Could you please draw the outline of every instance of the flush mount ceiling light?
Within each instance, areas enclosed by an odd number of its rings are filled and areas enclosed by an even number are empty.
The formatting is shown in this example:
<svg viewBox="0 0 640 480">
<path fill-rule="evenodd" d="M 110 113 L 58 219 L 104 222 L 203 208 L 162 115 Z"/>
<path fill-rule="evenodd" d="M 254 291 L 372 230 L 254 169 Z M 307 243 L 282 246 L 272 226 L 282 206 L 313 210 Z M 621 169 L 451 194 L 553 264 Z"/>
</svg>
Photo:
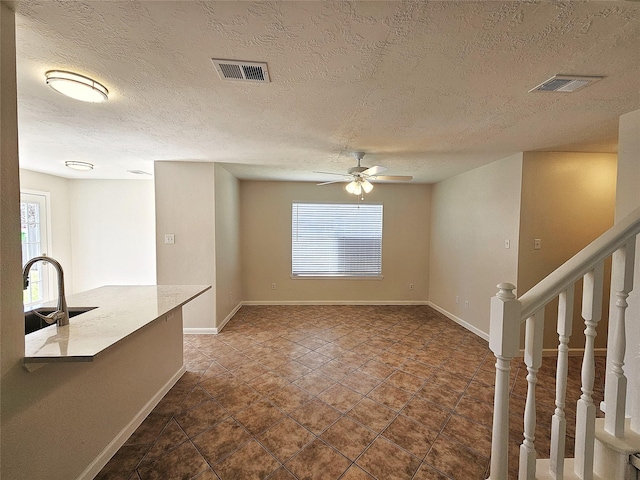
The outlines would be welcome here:
<svg viewBox="0 0 640 480">
<path fill-rule="evenodd" d="M 72 169 L 80 171 L 88 171 L 93 169 L 94 165 L 90 163 L 86 162 L 74 161 L 65 161 L 65 166 L 66 166 Z"/>
<path fill-rule="evenodd" d="M 140 170 L 127 170 L 127 172 L 137 175 L 145 175 L 152 176 L 152 174 L 148 172 Z"/>
<path fill-rule="evenodd" d="M 75 73 L 64 71 L 52 70 L 45 73 L 46 83 L 53 89 L 69 97 L 82 101 L 94 103 L 101 103 L 108 101 L 108 91 L 106 87 L 92 79 Z"/>
<path fill-rule="evenodd" d="M 552 77 L 527 92 L 529 93 L 538 91 L 543 92 L 554 92 L 571 93 L 596 82 L 604 78 L 603 76 L 585 76 L 563 75 L 558 74 Z"/>
</svg>

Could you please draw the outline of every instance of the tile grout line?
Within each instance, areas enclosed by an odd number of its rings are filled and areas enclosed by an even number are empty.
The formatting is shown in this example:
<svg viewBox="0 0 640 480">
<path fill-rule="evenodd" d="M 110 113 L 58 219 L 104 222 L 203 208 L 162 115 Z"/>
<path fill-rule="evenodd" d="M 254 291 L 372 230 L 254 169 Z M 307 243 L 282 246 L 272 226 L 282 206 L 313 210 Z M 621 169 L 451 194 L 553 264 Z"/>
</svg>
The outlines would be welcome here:
<svg viewBox="0 0 640 480">
<path fill-rule="evenodd" d="M 326 342 L 322 345 L 311 348 L 311 352 L 303 353 L 299 355 L 289 357 L 282 365 L 295 361 L 311 369 L 312 370 L 292 380 L 281 375 L 276 371 L 278 364 L 276 363 L 266 366 L 267 371 L 282 378 L 286 381 L 286 385 L 292 385 L 301 388 L 293 382 L 307 375 L 314 373 L 327 377 L 332 383 L 330 386 L 314 394 L 305 390 L 312 397 L 307 402 L 299 406 L 296 410 L 301 408 L 310 402 L 315 399 L 326 404 L 331 408 L 339 413 L 339 417 L 317 434 L 312 432 L 314 438 L 304 445 L 293 455 L 283 463 L 277 458 L 271 452 L 258 438 L 249 432 L 245 426 L 234 416 L 251 407 L 248 405 L 235 414 L 232 414 L 217 401 L 216 396 L 212 397 L 206 389 L 204 389 L 211 401 L 223 409 L 228 416 L 194 436 L 194 438 L 207 431 L 228 418 L 232 418 L 236 422 L 244 429 L 251 438 L 245 443 L 216 463 L 217 464 L 235 453 L 248 443 L 253 439 L 276 461 L 279 467 L 268 476 L 274 475 L 276 471 L 282 467 L 289 471 L 285 464 L 287 462 L 298 455 L 311 443 L 317 439 L 337 453 L 346 458 L 349 462 L 349 466 L 340 476 L 344 476 L 349 469 L 356 464 L 359 458 L 381 437 L 390 442 L 395 446 L 418 460 L 422 464 L 433 444 L 424 456 L 419 457 L 401 447 L 391 440 L 387 439 L 383 434 L 394 421 L 401 415 L 404 408 L 411 402 L 419 398 L 418 392 L 425 387 L 435 374 L 433 372 L 427 377 L 418 376 L 401 369 L 410 360 L 418 363 L 428 368 L 434 367 L 416 359 L 411 355 L 401 352 L 395 353 L 399 350 L 390 351 L 399 345 L 405 349 L 417 348 L 414 342 L 414 346 L 403 343 L 402 340 L 410 338 L 414 332 L 422 327 L 424 323 L 417 327 L 409 329 L 400 327 L 402 325 L 410 325 L 415 326 L 415 323 L 407 321 L 403 322 L 399 321 L 382 328 L 376 327 L 380 324 L 372 321 L 366 325 L 371 325 L 375 328 L 365 339 L 361 339 L 359 342 L 343 350 L 347 351 L 338 356 L 327 355 L 316 351 L 326 346 L 332 344 L 339 348 L 345 348 L 335 341 L 350 335 L 348 333 L 328 340 L 331 331 L 337 327 L 330 327 L 305 335 L 302 339 L 292 340 L 286 339 L 284 335 L 288 335 L 290 339 L 294 334 L 286 333 L 283 335 L 275 335 L 262 341 L 250 342 L 239 348 L 235 346 L 240 344 L 237 342 L 227 343 L 223 340 L 219 340 L 237 354 L 248 358 L 253 362 L 260 363 L 259 359 L 244 352 L 253 346 L 265 346 L 265 348 L 271 348 L 276 353 L 286 348 L 286 347 L 273 348 L 265 345 L 272 341 L 274 345 L 278 345 L 278 339 L 284 338 L 288 341 L 295 343 L 305 348 L 309 348 L 297 342 L 313 337 Z M 367 448 L 364 449 L 353 461 L 347 457 L 335 447 L 321 436 L 344 417 L 347 417 L 369 431 L 373 431 L 348 415 L 349 412 L 365 398 L 387 408 L 385 405 L 380 403 L 368 396 L 383 384 L 398 388 L 411 396 L 403 404 L 399 410 L 393 409 L 394 414 L 369 443 Z M 341 383 L 346 377 L 357 371 L 366 375 L 370 375 L 361 369 L 370 362 L 375 361 L 384 365 L 392 371 L 383 378 L 374 377 L 378 383 L 375 387 L 370 390 L 364 395 L 348 386 Z M 214 364 L 222 368 L 228 373 L 259 394 L 259 397 L 256 402 L 264 400 L 268 402 L 281 413 L 284 417 L 268 427 L 258 435 L 261 435 L 288 418 L 303 428 L 307 429 L 291 416 L 293 412 L 288 413 L 283 411 L 279 406 L 272 403 L 270 397 L 271 392 L 262 393 L 261 391 L 255 390 L 245 379 L 234 374 L 234 370 L 238 369 L 243 367 L 234 367 L 232 363 L 227 363 L 226 367 L 224 363 L 220 363 L 217 356 L 210 356 L 205 352 L 200 349 L 203 347 L 190 342 L 187 339 L 187 343 L 211 361 L 210 366 Z M 350 390 L 362 395 L 357 402 L 344 411 L 324 402 L 319 396 L 335 385 L 341 385 Z M 352 364 L 343 364 L 351 369 L 348 373 L 336 379 L 332 376 L 326 375 L 321 369 L 334 360 L 339 362 L 342 357 L 349 352 L 356 354 L 366 358 L 364 362 L 359 364 L 356 368 L 352 368 Z M 412 392 L 388 382 L 389 379 L 398 373 L 402 373 L 422 380 L 418 388 Z M 364 345 L 370 345 L 371 339 L 380 338 L 392 342 L 382 349 L 374 356 L 371 356 L 367 353 L 359 353 L 355 351 Z M 311 367 L 307 364 L 297 361 L 301 357 L 307 355 L 312 352 L 314 352 L 327 358 L 322 364 Z M 456 407 L 464 396 L 484 360 L 478 361 L 478 366 L 474 374 L 469 381 L 460 397 L 446 418 L 436 438 L 441 434 L 452 415 Z M 396 356 L 404 357 L 404 362 L 400 365 L 388 364 L 378 358 L 386 352 Z M 434 342 L 436 342 L 438 337 L 453 331 L 453 329 L 442 328 L 437 335 L 422 343 L 421 349 Z M 205 380 L 204 375 L 208 368 L 200 374 L 198 381 L 185 396 L 184 402 L 190 393 L 194 391 L 198 385 L 202 389 L 201 382 Z M 189 437 L 179 424 L 178 425 L 191 443 L 212 469 L 213 467 L 208 460 L 196 446 L 191 437 Z M 176 420 L 173 414 L 156 440 L 161 436 L 171 420 Z M 459 342 L 454 352 L 458 350 L 468 340 L 464 339 Z M 419 464 L 413 475 L 414 476 L 420 468 Z M 442 365 L 448 361 L 450 357 L 439 364 Z M 169 451 L 174 450 L 187 441 L 180 444 Z M 425 402 L 429 402 L 429 400 L 420 398 Z M 190 407 L 195 409 L 199 404 Z M 423 322 L 431 319 L 422 319 Z M 153 448 L 154 442 L 149 449 Z M 201 472 L 195 475 L 199 475 L 203 472 Z"/>
</svg>

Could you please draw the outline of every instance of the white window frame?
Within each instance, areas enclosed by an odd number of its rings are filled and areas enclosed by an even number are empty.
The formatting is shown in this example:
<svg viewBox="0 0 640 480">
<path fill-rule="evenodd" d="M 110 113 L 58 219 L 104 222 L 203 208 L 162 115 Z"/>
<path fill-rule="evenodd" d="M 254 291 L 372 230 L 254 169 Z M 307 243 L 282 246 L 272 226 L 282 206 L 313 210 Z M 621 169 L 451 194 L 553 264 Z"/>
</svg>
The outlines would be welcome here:
<svg viewBox="0 0 640 480">
<path fill-rule="evenodd" d="M 291 279 L 347 279 L 382 280 L 382 259 L 384 227 L 383 205 L 379 203 L 356 204 L 321 202 L 292 202 L 291 247 Z M 325 213 L 327 222 L 324 230 L 308 231 L 307 245 L 299 236 L 302 232 L 300 221 L 312 219 L 314 214 L 319 216 Z M 354 223 L 358 219 L 352 215 L 367 211 L 379 211 L 379 220 L 366 220 L 360 224 Z M 374 262 L 360 270 L 353 268 L 359 260 L 367 260 L 372 253 L 375 258 Z M 307 264 L 304 263 L 304 248 L 315 245 L 320 249 L 310 253 Z M 369 255 L 359 256 L 349 249 L 369 248 Z M 308 215 L 306 219 L 300 219 L 301 212 Z M 366 232 L 364 236 L 357 235 L 360 230 Z M 366 238 L 375 239 L 369 243 Z M 322 212 L 323 207 L 330 211 Z M 318 264 L 316 269 L 312 261 Z M 349 241 L 356 242 L 349 246 Z"/>
<path fill-rule="evenodd" d="M 20 189 L 20 203 L 23 203 L 30 196 L 42 197 L 38 199 L 44 206 L 44 215 L 40 211 L 41 221 L 41 250 L 36 256 L 44 253 L 48 255 L 52 256 L 51 213 L 51 208 L 50 193 L 41 191 L 26 189 Z M 53 299 L 54 297 L 54 275 L 53 268 L 43 262 L 39 262 L 33 266 L 31 270 L 39 268 L 43 275 L 41 282 L 43 289 L 43 293 L 42 298 L 36 301 L 25 303 L 24 305 L 27 310 Z M 22 262 L 23 266 L 25 262 L 23 258 Z"/>
</svg>

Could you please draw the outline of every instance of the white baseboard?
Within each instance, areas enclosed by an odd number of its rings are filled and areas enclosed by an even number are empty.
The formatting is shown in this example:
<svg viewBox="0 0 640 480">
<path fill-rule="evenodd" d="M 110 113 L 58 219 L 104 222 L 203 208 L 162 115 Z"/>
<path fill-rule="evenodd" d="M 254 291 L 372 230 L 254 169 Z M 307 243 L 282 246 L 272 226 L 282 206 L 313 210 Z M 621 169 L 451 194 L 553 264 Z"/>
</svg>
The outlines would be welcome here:
<svg viewBox="0 0 640 480">
<path fill-rule="evenodd" d="M 217 328 L 213 329 L 216 331 L 213 333 L 217 334 L 221 331 L 243 305 L 243 302 L 240 302 L 225 318 L 220 324 Z"/>
<path fill-rule="evenodd" d="M 487 341 L 489 340 L 489 334 L 482 331 L 465 321 L 438 306 L 428 301 L 428 305 L 470 331 Z M 570 348 L 568 352 L 568 356 L 583 356 L 584 352 L 584 348 Z M 543 357 L 557 356 L 558 352 L 556 348 L 552 348 L 548 349 L 543 349 Z M 594 348 L 594 356 L 598 357 L 607 355 L 607 348 Z M 524 356 L 524 350 L 520 349 L 520 357 Z"/>
<path fill-rule="evenodd" d="M 599 405 L 599 409 L 604 413 L 606 413 L 606 404 L 604 400 L 602 401 L 601 401 Z M 630 414 L 625 412 L 625 419 L 631 419 L 631 415 Z"/>
<path fill-rule="evenodd" d="M 583 348 L 569 348 L 568 352 L 568 356 L 583 356 L 585 349 Z M 554 356 L 558 356 L 558 351 L 556 347 L 551 349 L 543 349 L 542 357 Z M 606 356 L 607 352 L 607 348 L 594 348 L 594 356 L 599 357 Z M 521 348 L 521 355 L 525 351 Z"/>
<path fill-rule="evenodd" d="M 403 301 L 376 301 L 368 300 L 356 301 L 334 300 L 311 300 L 309 301 L 246 301 L 242 302 L 242 305 L 252 306 L 271 305 L 277 306 L 278 305 L 351 305 L 360 306 L 373 305 L 371 306 L 388 305 L 398 306 L 405 305 L 428 305 L 428 302 L 424 301 L 413 301 L 409 300 Z"/>
<path fill-rule="evenodd" d="M 199 328 L 183 327 L 183 333 L 186 334 L 206 335 L 207 334 L 218 334 L 244 304 L 243 302 L 240 302 L 225 318 L 218 327 L 210 328 Z"/>
<path fill-rule="evenodd" d="M 558 352 L 557 348 L 545 348 L 542 352 L 542 357 L 554 357 L 558 356 Z M 584 356 L 584 348 L 569 348 L 568 353 L 568 357 Z M 594 348 L 594 357 L 606 357 L 607 352 L 607 348 Z M 524 357 L 524 348 L 519 349 L 518 357 L 520 358 Z"/>
<path fill-rule="evenodd" d="M 456 316 L 442 308 L 436 305 L 431 302 L 427 302 L 427 306 L 428 305 L 455 322 L 481 338 L 488 342 L 489 340 L 489 334 L 481 330 L 460 318 Z"/>
<path fill-rule="evenodd" d="M 125 443 L 133 433 L 142 423 L 153 409 L 182 376 L 187 371 L 183 364 L 180 368 L 171 378 L 144 406 L 136 415 L 125 427 L 105 448 L 80 475 L 77 480 L 93 480 L 113 456 Z"/>
<path fill-rule="evenodd" d="M 558 356 L 558 352 L 557 348 L 545 348 L 542 353 L 542 357 L 554 357 Z M 584 348 L 569 348 L 568 352 L 568 356 L 572 357 L 584 355 Z M 594 357 L 606 357 L 607 352 L 607 348 L 594 348 Z M 524 357 L 524 350 L 522 347 L 519 351 L 518 357 Z"/>
<path fill-rule="evenodd" d="M 186 334 L 194 334 L 198 335 L 203 334 L 217 334 L 218 332 L 216 328 L 194 328 L 184 327 L 183 329 L 183 333 Z"/>
</svg>

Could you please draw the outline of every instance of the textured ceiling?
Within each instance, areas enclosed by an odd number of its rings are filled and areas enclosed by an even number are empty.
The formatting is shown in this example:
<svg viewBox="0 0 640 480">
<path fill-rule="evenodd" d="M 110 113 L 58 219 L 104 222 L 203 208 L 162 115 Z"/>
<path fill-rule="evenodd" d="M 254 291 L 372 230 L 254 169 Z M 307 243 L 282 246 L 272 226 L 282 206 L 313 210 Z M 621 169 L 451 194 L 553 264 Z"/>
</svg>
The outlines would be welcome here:
<svg viewBox="0 0 640 480">
<path fill-rule="evenodd" d="M 316 180 L 334 179 L 312 171 L 343 172 L 355 163 L 351 151 L 367 151 L 364 164 L 388 166 L 391 175 L 413 175 L 418 182 L 434 182 L 520 151 L 538 150 L 616 152 L 618 116 L 640 108 L 640 3 L 631 1 L 575 2 L 329 1 L 273 2 L 149 1 L 137 2 L 22 1 L 11 4 L 16 9 L 20 159 L 23 168 L 71 177 L 96 178 L 135 178 L 127 169 L 153 171 L 153 160 L 224 162 L 240 178 Z M 111 96 L 106 104 L 87 104 L 66 98 L 45 86 L 44 72 L 51 69 L 71 70 L 94 78 L 108 87 Z M 271 79 L 269 84 L 220 81 L 210 58 L 267 61 Z M 573 94 L 526 93 L 530 89 L 555 74 L 603 75 L 607 78 Z M 97 167 L 90 173 L 75 173 L 62 166 L 65 160 L 91 161 Z"/>
</svg>

